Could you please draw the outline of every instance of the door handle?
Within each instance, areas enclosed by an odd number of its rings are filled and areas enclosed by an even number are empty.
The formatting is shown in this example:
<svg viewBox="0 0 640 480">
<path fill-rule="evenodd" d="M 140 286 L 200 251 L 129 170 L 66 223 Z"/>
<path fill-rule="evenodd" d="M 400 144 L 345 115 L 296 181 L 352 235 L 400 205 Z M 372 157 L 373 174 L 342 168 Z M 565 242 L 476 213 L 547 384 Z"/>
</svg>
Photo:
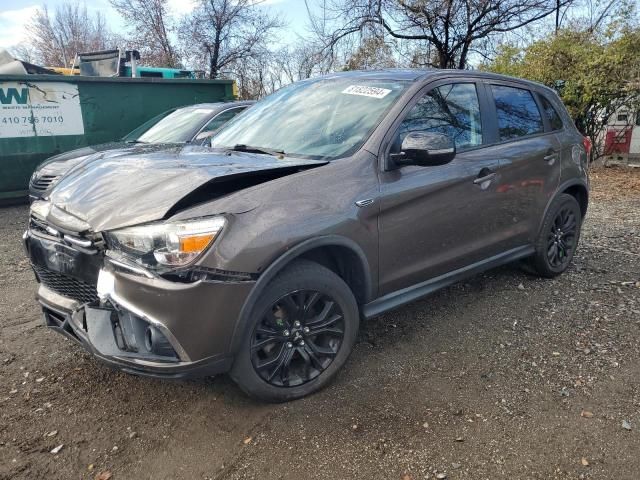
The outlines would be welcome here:
<svg viewBox="0 0 640 480">
<path fill-rule="evenodd" d="M 543 156 L 544 161 L 545 161 L 551 164 L 552 163 L 557 159 L 557 152 L 554 150 L 550 149 L 544 157 Z"/>
<path fill-rule="evenodd" d="M 497 172 L 493 172 L 484 175 L 473 180 L 474 185 L 475 184 L 481 184 L 483 183 L 491 180 L 497 176 Z M 481 174 L 483 173 L 485 172 L 481 172 Z"/>
</svg>

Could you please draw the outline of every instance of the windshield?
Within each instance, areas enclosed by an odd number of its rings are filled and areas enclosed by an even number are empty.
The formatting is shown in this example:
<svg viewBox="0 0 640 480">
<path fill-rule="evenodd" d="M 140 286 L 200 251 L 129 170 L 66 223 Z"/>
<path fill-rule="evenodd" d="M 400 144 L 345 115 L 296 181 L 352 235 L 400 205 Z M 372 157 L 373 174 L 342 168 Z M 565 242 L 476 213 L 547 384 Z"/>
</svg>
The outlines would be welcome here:
<svg viewBox="0 0 640 480">
<path fill-rule="evenodd" d="M 125 138 L 130 141 L 136 141 L 144 143 L 184 143 L 192 140 L 193 136 L 199 131 L 202 126 L 214 113 L 214 109 L 208 108 L 181 108 L 170 113 L 162 118 L 134 139 L 131 133 Z"/>
<path fill-rule="evenodd" d="M 337 78 L 333 77 L 294 83 L 265 98 L 223 127 L 212 140 L 212 148 L 232 148 L 236 146 L 245 146 L 284 152 L 288 155 L 322 159 L 333 159 L 347 155 L 360 147 L 388 109 L 406 88 L 407 83 L 398 81 L 355 78 Z"/>
</svg>

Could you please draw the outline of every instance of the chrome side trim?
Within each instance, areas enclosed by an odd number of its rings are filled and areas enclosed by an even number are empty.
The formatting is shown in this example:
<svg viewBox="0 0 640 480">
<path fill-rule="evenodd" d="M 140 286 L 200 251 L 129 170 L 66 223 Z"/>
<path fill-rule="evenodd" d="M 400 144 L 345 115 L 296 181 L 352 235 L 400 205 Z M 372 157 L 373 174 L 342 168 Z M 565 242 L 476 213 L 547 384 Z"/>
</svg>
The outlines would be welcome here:
<svg viewBox="0 0 640 480">
<path fill-rule="evenodd" d="M 66 241 L 74 245 L 85 248 L 90 248 L 93 244 L 93 242 L 89 240 L 85 240 L 81 239 L 68 235 L 65 234 L 63 237 L 65 241 Z M 52 227 L 47 227 L 48 231 Z"/>
</svg>

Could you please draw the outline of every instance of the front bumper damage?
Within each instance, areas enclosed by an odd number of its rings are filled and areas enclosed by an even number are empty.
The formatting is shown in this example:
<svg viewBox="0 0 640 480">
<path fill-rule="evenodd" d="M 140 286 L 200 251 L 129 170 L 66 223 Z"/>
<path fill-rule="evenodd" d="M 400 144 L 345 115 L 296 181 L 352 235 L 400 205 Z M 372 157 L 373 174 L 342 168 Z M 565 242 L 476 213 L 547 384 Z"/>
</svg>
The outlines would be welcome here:
<svg viewBox="0 0 640 480">
<path fill-rule="evenodd" d="M 231 340 L 242 307 L 255 282 L 243 280 L 200 280 L 192 282 L 170 281 L 134 267 L 130 268 L 99 253 L 86 251 L 36 232 L 27 231 L 24 237 L 25 245 L 40 285 L 36 297 L 42 306 L 44 319 L 47 326 L 78 342 L 97 358 L 110 365 L 130 373 L 150 376 L 176 378 L 204 376 L 225 372 L 232 365 Z"/>
</svg>

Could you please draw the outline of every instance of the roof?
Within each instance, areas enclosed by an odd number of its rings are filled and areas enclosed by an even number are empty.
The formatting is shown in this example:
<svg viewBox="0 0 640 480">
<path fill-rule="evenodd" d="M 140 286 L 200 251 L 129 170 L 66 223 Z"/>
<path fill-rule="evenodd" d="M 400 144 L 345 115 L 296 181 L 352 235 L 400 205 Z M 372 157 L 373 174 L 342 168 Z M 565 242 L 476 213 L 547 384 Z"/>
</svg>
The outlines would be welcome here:
<svg viewBox="0 0 640 480">
<path fill-rule="evenodd" d="M 331 78 L 335 77 L 342 78 L 360 78 L 376 80 L 390 80 L 415 81 L 431 73 L 441 71 L 436 69 L 382 69 L 380 70 L 356 70 L 337 72 L 322 76 L 321 78 Z"/>
<path fill-rule="evenodd" d="M 185 105 L 180 107 L 176 107 L 176 109 L 199 108 L 222 109 L 226 109 L 234 107 L 245 106 L 249 106 L 254 104 L 256 102 L 253 100 L 248 100 L 244 101 L 235 101 L 223 102 L 201 103 L 197 104 Z"/>
<path fill-rule="evenodd" d="M 321 78 L 330 78 L 334 77 L 345 78 L 358 78 L 376 80 L 393 80 L 414 82 L 426 79 L 433 76 L 460 77 L 472 76 L 478 78 L 483 78 L 507 81 L 515 81 L 550 89 L 546 85 L 530 80 L 477 70 L 444 69 L 429 68 L 427 69 L 392 69 L 370 70 L 357 70 L 333 73 L 324 76 Z"/>
</svg>

